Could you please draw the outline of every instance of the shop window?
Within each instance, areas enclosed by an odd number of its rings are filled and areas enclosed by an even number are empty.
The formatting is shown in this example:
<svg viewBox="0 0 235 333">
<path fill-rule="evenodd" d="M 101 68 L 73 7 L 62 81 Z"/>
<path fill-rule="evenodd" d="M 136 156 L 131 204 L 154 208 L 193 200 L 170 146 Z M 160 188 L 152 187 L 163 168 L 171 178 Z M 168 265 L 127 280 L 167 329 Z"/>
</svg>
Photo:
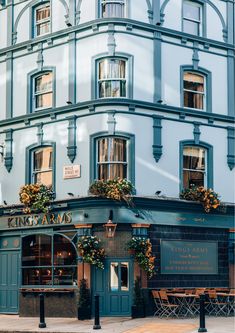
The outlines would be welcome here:
<svg viewBox="0 0 235 333">
<path fill-rule="evenodd" d="M 52 186 L 53 184 L 53 149 L 50 145 L 46 147 L 40 147 L 32 151 L 32 182 L 35 183 L 43 184 L 47 186 Z"/>
<path fill-rule="evenodd" d="M 101 13 L 101 17 L 104 18 L 109 18 L 116 17 L 121 18 L 125 17 L 125 0 L 102 0 L 100 1 L 101 5 L 100 11 Z"/>
<path fill-rule="evenodd" d="M 202 35 L 202 13 L 203 9 L 201 4 L 195 1 L 184 1 L 183 4 L 183 31 L 187 33 L 199 36 Z"/>
<path fill-rule="evenodd" d="M 49 2 L 42 5 L 38 6 L 34 8 L 34 37 L 42 36 L 51 32 L 51 11 L 50 4 Z"/>
<path fill-rule="evenodd" d="M 116 137 L 104 137 L 97 140 L 97 179 L 101 179 L 105 180 L 109 179 L 113 179 L 117 177 L 123 178 L 127 178 L 127 170 L 128 166 L 127 157 L 127 140 L 122 138 Z"/>
<path fill-rule="evenodd" d="M 61 235 L 55 235 L 53 236 L 41 234 L 25 236 L 22 242 L 22 285 L 33 286 L 68 286 L 76 285 L 77 281 L 77 255 L 74 247 L 70 240 Z"/>
<path fill-rule="evenodd" d="M 112 58 L 106 58 L 98 61 L 98 79 L 97 77 L 98 85 L 98 98 L 119 97 L 127 97 L 127 64 L 126 60 L 122 59 Z"/>
</svg>

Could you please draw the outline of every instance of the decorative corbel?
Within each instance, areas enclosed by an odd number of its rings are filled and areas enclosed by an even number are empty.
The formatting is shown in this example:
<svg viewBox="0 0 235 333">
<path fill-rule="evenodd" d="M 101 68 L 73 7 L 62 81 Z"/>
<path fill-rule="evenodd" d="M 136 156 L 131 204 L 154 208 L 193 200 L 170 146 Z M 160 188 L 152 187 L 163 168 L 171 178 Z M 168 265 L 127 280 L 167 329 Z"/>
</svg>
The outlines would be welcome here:
<svg viewBox="0 0 235 333">
<path fill-rule="evenodd" d="M 5 163 L 4 163 L 7 170 L 9 172 L 11 171 L 13 163 L 13 130 L 11 129 L 9 129 L 5 131 L 6 135 L 5 140 L 5 155 L 4 159 Z"/>
<path fill-rule="evenodd" d="M 67 155 L 71 162 L 73 163 L 76 157 L 77 150 L 76 139 L 76 121 L 77 117 L 76 116 L 72 116 L 67 118 L 69 123 L 68 126 L 68 142 L 67 151 Z"/>
<path fill-rule="evenodd" d="M 196 144 L 198 145 L 200 141 L 200 133 L 201 135 L 200 128 L 200 123 L 196 122 L 194 122 L 194 131 L 193 129 L 194 140 L 195 144 Z"/>
<path fill-rule="evenodd" d="M 158 162 L 160 159 L 162 155 L 162 124 L 161 126 L 162 117 L 157 116 L 153 116 L 153 143 L 152 147 L 153 151 L 153 155 L 156 162 Z"/>
<path fill-rule="evenodd" d="M 233 169 L 235 165 L 235 128 L 231 127 L 228 127 L 227 130 L 227 152 L 228 150 L 227 159 L 227 163 L 229 167 L 230 170 L 234 170 Z"/>
</svg>

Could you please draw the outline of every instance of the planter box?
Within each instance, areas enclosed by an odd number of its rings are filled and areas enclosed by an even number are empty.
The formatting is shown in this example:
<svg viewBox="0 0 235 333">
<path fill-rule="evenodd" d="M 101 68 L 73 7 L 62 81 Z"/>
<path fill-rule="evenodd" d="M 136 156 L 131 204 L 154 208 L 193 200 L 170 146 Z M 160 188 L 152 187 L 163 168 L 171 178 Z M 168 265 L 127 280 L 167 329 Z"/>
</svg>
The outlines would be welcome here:
<svg viewBox="0 0 235 333">
<path fill-rule="evenodd" d="M 145 309 L 144 305 L 137 305 L 139 306 L 133 305 L 132 308 L 132 318 L 144 318 L 145 316 Z"/>
<path fill-rule="evenodd" d="M 80 320 L 84 320 L 91 319 L 91 308 L 89 307 L 85 307 L 87 308 L 78 308 L 77 317 Z"/>
</svg>

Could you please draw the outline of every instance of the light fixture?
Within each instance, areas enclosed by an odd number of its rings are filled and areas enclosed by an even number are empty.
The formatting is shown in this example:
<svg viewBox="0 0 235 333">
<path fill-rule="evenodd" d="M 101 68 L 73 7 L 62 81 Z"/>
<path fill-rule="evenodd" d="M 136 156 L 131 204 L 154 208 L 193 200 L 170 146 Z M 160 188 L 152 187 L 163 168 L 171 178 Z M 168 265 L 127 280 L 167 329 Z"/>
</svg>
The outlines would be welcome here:
<svg viewBox="0 0 235 333">
<path fill-rule="evenodd" d="M 107 223 L 103 225 L 105 228 L 106 237 L 108 238 L 112 238 L 114 237 L 117 225 L 118 224 L 113 223 L 112 220 L 113 216 L 113 212 L 114 211 L 110 210 L 109 218 Z"/>
</svg>

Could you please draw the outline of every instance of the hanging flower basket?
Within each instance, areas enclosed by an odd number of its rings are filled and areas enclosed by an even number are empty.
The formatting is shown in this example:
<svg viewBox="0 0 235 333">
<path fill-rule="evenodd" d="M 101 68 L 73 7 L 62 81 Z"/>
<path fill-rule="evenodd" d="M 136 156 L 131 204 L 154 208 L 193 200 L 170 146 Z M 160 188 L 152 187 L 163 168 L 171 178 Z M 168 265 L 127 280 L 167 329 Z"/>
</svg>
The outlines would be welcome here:
<svg viewBox="0 0 235 333">
<path fill-rule="evenodd" d="M 105 250 L 101 246 L 101 241 L 95 236 L 83 236 L 79 239 L 78 244 L 78 249 L 81 256 L 83 260 L 83 262 L 88 263 L 94 265 L 98 268 L 104 269 Z"/>
<path fill-rule="evenodd" d="M 28 184 L 23 186 L 22 186 L 20 190 L 19 195 L 20 202 L 24 204 L 23 212 L 27 214 L 28 214 L 34 211 L 46 213 L 48 213 L 51 207 L 51 203 L 53 200 L 54 196 L 54 192 L 53 192 L 51 187 L 48 187 L 42 184 Z"/>
<path fill-rule="evenodd" d="M 89 191 L 91 194 L 96 195 L 102 197 L 108 198 L 119 201 L 123 200 L 129 205 L 131 205 L 132 201 L 131 195 L 132 195 L 134 191 L 134 187 L 131 182 L 126 179 L 123 179 L 118 177 L 114 179 L 105 181 L 103 180 L 97 180 L 93 182 L 90 186 Z"/>
<path fill-rule="evenodd" d="M 211 189 L 207 189 L 202 186 L 198 187 L 197 187 L 193 185 L 188 188 L 189 189 L 184 189 L 180 194 L 180 198 L 191 201 L 196 201 L 201 202 L 203 206 L 206 213 L 210 213 L 211 209 L 216 209 L 220 204 L 219 195 Z"/>
<path fill-rule="evenodd" d="M 130 252 L 133 253 L 135 260 L 138 264 L 147 274 L 148 278 L 152 278 L 155 273 L 155 266 L 154 261 L 155 263 L 155 258 L 152 253 L 152 245 L 149 239 L 148 239 L 141 237 L 132 237 L 132 239 L 127 243 L 127 247 Z"/>
</svg>

